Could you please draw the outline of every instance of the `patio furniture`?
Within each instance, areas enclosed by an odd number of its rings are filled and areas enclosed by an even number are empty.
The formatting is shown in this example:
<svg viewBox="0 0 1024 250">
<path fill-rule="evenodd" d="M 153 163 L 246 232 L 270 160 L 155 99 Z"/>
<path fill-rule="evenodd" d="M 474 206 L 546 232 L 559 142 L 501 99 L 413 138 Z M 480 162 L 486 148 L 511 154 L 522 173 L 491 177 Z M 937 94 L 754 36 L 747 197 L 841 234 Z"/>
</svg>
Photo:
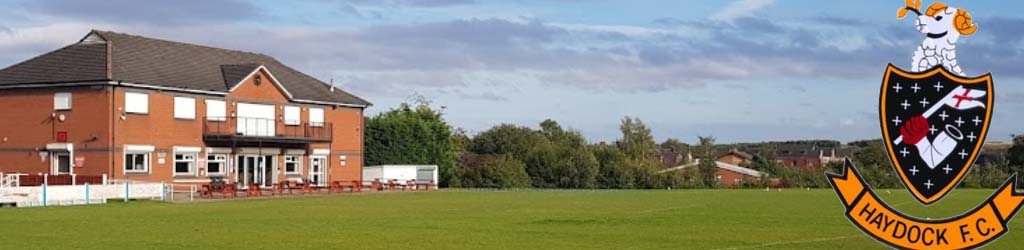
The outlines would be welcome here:
<svg viewBox="0 0 1024 250">
<path fill-rule="evenodd" d="M 388 190 L 396 190 L 398 185 L 397 180 L 389 180 L 387 186 L 388 184 Z"/>
<path fill-rule="evenodd" d="M 258 184 L 250 184 L 247 189 L 246 192 L 246 197 L 257 196 L 262 196 L 262 190 L 259 186 Z"/>
<path fill-rule="evenodd" d="M 436 185 L 434 181 L 432 180 L 428 181 L 430 182 L 423 183 L 417 182 L 417 190 L 420 190 L 420 187 L 423 187 L 423 189 L 429 191 L 429 190 L 433 190 Z"/>
<path fill-rule="evenodd" d="M 415 190 L 416 186 L 416 184 L 415 180 L 409 180 L 402 186 L 402 190 L 404 191 L 411 190 Z"/>
<path fill-rule="evenodd" d="M 302 188 L 302 184 L 294 181 L 286 180 L 280 183 L 282 188 L 288 192 L 288 194 L 293 194 L 292 190 L 298 190 L 301 194 Z"/>
<path fill-rule="evenodd" d="M 306 180 L 303 185 L 303 193 L 315 193 L 319 191 L 320 187 L 316 186 L 313 182 Z"/>
<path fill-rule="evenodd" d="M 350 192 L 361 192 L 361 184 L 357 181 L 335 181 L 331 183 L 329 189 L 329 193 L 332 193 L 336 191 L 340 193 L 340 192 L 344 192 L 344 188 L 349 188 Z"/>
<path fill-rule="evenodd" d="M 205 196 L 211 199 L 215 198 L 213 194 L 214 192 L 211 184 L 203 184 L 200 186 L 199 193 L 200 197 L 204 197 Z"/>
<path fill-rule="evenodd" d="M 273 196 L 278 194 L 283 195 L 285 195 L 284 194 L 286 190 L 285 184 L 286 185 L 288 184 L 281 182 L 283 183 L 276 183 L 272 184 L 271 191 L 271 195 Z"/>
<path fill-rule="evenodd" d="M 222 195 L 222 198 L 226 198 L 229 196 L 234 197 L 232 198 L 237 198 L 237 187 L 235 184 L 227 183 L 229 184 L 225 185 L 221 191 Z"/>
<path fill-rule="evenodd" d="M 371 190 L 376 191 L 382 191 L 384 190 L 384 186 L 383 183 L 378 179 L 376 179 L 371 182 Z"/>
</svg>

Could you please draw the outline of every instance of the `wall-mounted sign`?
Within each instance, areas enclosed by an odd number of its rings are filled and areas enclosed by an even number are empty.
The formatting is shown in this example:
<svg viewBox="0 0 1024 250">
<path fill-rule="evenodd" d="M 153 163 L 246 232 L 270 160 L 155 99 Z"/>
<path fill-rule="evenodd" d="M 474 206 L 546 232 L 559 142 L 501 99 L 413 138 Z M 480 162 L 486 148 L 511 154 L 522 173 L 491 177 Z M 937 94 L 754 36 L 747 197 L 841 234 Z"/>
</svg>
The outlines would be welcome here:
<svg viewBox="0 0 1024 250">
<path fill-rule="evenodd" d="M 64 131 L 59 131 L 61 132 L 57 132 L 56 137 L 57 141 L 60 142 L 67 142 L 68 138 L 68 132 Z"/>
<path fill-rule="evenodd" d="M 76 156 L 74 159 L 74 166 L 77 167 L 83 167 L 85 163 L 85 157 L 83 156 Z"/>
</svg>

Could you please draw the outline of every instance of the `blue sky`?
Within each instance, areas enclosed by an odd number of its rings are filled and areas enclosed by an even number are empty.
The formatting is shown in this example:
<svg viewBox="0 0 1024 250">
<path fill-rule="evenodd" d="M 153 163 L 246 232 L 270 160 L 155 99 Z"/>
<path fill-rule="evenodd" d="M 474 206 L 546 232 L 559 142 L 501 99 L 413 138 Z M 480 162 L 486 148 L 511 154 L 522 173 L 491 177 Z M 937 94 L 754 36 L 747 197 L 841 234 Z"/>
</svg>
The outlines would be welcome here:
<svg viewBox="0 0 1024 250">
<path fill-rule="evenodd" d="M 91 29 L 101 29 L 268 54 L 323 81 L 330 81 L 376 104 L 367 113 L 382 112 L 419 94 L 446 108 L 446 117 L 454 125 L 475 133 L 501 123 L 535 126 L 549 117 L 598 141 L 611 141 L 619 137 L 617 127 L 622 116 L 639 117 L 651 127 L 658 141 L 670 137 L 692 142 L 699 135 L 714 135 L 721 142 L 748 142 L 800 139 L 832 139 L 846 141 L 880 137 L 876 113 L 877 91 L 885 65 L 890 62 L 905 68 L 922 37 L 913 29 L 913 21 L 894 18 L 903 0 L 881 1 L 742 0 L 738 1 L 590 1 L 580 0 L 516 1 L 442 0 L 263 1 L 223 0 L 199 1 L 0 1 L 5 7 L 0 13 L 0 65 L 9 65 L 77 41 Z M 990 140 L 1006 140 L 1010 134 L 1022 133 L 1024 92 L 1021 54 L 1024 50 L 1024 4 L 1013 1 L 945 1 L 950 5 L 968 10 L 980 28 L 976 35 L 962 38 L 958 49 L 960 62 L 969 76 L 992 71 L 996 81 L 997 100 Z"/>
</svg>

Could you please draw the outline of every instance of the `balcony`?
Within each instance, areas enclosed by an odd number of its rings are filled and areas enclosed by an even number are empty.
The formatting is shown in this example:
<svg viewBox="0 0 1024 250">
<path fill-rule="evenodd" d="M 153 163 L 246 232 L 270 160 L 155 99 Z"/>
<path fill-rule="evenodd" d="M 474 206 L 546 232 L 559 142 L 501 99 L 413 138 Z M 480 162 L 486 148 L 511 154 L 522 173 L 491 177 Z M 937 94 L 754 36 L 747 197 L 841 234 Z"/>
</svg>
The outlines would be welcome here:
<svg viewBox="0 0 1024 250">
<path fill-rule="evenodd" d="M 285 143 L 298 144 L 318 142 L 332 142 L 332 123 L 291 122 L 291 123 L 280 122 L 274 119 L 238 117 L 203 117 L 203 137 L 208 142 L 225 142 L 234 144 L 241 143 Z"/>
</svg>

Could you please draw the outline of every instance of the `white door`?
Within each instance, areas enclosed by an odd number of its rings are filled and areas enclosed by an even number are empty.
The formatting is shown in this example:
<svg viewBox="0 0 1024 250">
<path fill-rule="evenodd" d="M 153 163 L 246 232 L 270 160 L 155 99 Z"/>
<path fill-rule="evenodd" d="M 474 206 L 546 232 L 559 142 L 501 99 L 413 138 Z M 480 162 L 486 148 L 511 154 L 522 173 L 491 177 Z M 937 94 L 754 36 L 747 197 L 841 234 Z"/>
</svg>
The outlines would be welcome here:
<svg viewBox="0 0 1024 250">
<path fill-rule="evenodd" d="M 311 164 L 310 162 L 309 172 L 310 170 L 309 176 L 310 182 L 311 182 L 319 186 L 326 186 L 327 181 L 326 178 L 326 168 L 327 164 L 325 156 L 313 156 L 310 158 Z"/>
<path fill-rule="evenodd" d="M 276 127 L 275 120 L 275 105 L 269 105 L 245 103 L 237 103 L 237 132 L 247 136 L 274 136 Z"/>
</svg>

